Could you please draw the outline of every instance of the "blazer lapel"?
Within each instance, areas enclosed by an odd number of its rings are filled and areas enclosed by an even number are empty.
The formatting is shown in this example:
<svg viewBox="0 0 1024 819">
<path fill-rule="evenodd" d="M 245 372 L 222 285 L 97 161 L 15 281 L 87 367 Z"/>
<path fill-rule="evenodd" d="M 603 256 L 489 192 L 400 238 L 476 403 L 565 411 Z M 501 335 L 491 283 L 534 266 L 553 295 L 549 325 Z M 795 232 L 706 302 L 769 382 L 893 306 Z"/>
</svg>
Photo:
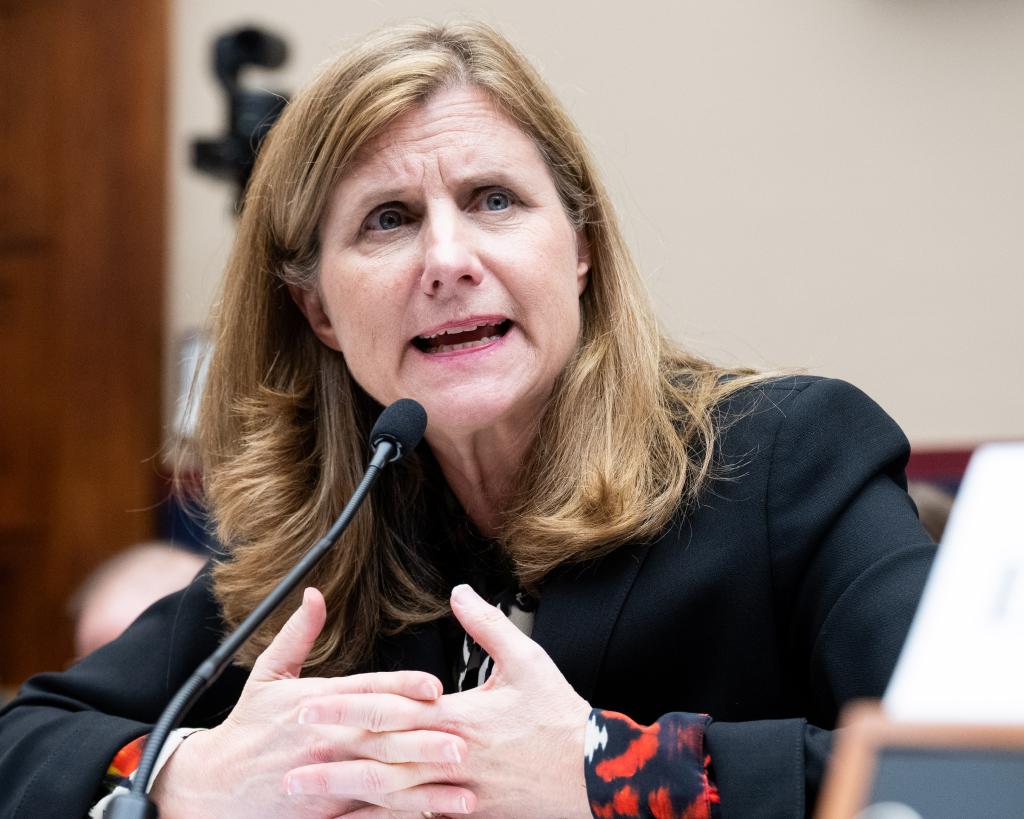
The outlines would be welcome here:
<svg viewBox="0 0 1024 819">
<path fill-rule="evenodd" d="M 650 548 L 649 543 L 623 545 L 601 560 L 557 570 L 541 584 L 538 606 L 531 637 L 546 650 L 568 681 L 579 694 L 588 700 L 593 696 L 608 642 L 621 610 Z M 452 693 L 454 684 L 445 648 L 444 630 L 447 619 L 443 618 L 377 641 L 375 667 L 382 670 L 415 669 L 432 673 L 442 681 L 446 693 Z"/>
<path fill-rule="evenodd" d="M 650 548 L 650 543 L 624 545 L 599 561 L 557 571 L 541 584 L 539 604 L 534 622 L 532 638 L 546 650 L 568 681 L 581 696 L 588 700 L 593 696 L 608 641 L 623 605 Z"/>
</svg>

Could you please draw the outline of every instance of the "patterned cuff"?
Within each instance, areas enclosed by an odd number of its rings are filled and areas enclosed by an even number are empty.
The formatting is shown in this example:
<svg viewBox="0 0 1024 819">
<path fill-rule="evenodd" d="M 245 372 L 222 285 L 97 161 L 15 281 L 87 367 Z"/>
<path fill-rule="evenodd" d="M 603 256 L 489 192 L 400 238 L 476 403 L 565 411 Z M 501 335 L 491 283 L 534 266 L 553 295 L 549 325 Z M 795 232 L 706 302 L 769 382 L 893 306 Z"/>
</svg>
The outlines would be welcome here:
<svg viewBox="0 0 1024 819">
<path fill-rule="evenodd" d="M 717 790 L 709 778 L 710 757 L 704 753 L 704 730 L 711 720 L 707 715 L 679 712 L 666 714 L 650 726 L 640 726 L 627 716 L 614 712 L 593 708 L 586 727 L 585 766 L 587 794 L 593 816 L 599 819 L 618 819 L 622 817 L 717 819 L 719 799 Z"/>
<path fill-rule="evenodd" d="M 93 806 L 88 815 L 90 819 L 102 819 L 104 812 L 111 801 L 117 796 L 128 792 L 141 760 L 142 750 L 148 735 L 144 735 L 127 744 L 115 756 L 103 780 L 103 787 L 108 793 Z M 150 786 L 170 757 L 187 737 L 203 729 L 189 728 L 178 728 L 170 733 L 157 759 L 149 782 Z"/>
</svg>

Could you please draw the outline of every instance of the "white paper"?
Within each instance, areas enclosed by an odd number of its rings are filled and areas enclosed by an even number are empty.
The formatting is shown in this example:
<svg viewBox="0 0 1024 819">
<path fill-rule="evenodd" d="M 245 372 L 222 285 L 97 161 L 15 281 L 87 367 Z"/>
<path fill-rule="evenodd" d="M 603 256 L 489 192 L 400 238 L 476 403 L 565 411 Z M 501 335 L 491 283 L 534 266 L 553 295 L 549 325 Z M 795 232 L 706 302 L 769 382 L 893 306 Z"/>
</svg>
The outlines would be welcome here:
<svg viewBox="0 0 1024 819">
<path fill-rule="evenodd" d="M 893 720 L 955 723 L 1024 724 L 1024 443 L 987 444 L 974 452 L 959 491 L 918 611 L 882 704 L 888 716 Z"/>
</svg>

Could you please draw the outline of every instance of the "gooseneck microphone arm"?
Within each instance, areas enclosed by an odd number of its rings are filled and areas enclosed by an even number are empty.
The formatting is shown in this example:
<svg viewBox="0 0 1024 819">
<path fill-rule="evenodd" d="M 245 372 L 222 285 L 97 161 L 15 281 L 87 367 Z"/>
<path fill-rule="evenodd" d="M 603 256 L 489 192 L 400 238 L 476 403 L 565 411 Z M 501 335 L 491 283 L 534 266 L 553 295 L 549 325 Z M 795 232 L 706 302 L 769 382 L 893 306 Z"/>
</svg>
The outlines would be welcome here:
<svg viewBox="0 0 1024 819">
<path fill-rule="evenodd" d="M 315 544 L 252 612 L 193 673 L 169 702 L 147 738 L 130 792 L 114 799 L 104 814 L 105 819 L 155 819 L 158 815 L 157 807 L 146 797 L 149 781 L 157 759 L 167 738 L 198 699 L 221 675 L 240 648 L 335 544 L 349 524 L 385 465 L 392 463 L 412 451 L 421 439 L 426 427 L 426 414 L 421 405 L 410 399 L 401 399 L 385 408 L 369 436 L 373 454 L 364 476 L 341 513 L 326 535 Z"/>
</svg>

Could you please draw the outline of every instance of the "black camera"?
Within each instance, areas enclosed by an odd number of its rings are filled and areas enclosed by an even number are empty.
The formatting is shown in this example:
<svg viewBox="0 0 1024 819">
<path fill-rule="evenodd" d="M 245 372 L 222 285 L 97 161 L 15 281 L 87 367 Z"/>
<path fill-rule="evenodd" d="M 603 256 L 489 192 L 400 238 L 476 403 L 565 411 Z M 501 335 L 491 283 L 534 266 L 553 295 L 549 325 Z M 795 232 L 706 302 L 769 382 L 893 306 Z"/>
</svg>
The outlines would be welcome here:
<svg viewBox="0 0 1024 819">
<path fill-rule="evenodd" d="M 262 141 L 287 104 L 288 96 L 284 93 L 243 87 L 238 79 L 245 66 L 280 67 L 287 59 L 287 48 L 283 38 L 254 27 L 244 27 L 219 36 L 214 43 L 214 71 L 228 98 L 228 114 L 227 133 L 218 139 L 198 139 L 193 141 L 192 164 L 202 172 L 235 182 L 238 186 L 237 203 L 239 208 Z"/>
</svg>

